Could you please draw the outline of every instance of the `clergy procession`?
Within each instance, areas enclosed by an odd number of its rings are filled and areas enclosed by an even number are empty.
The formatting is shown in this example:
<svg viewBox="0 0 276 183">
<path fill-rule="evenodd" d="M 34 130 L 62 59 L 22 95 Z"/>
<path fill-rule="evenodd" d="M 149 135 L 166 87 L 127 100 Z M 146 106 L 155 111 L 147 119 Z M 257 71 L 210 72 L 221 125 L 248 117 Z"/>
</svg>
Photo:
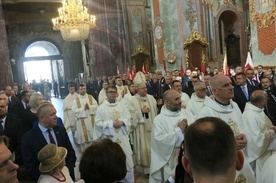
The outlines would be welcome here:
<svg viewBox="0 0 276 183">
<path fill-rule="evenodd" d="M 121 74 L 114 76 L 107 76 L 98 77 L 93 83 L 75 82 L 68 82 L 68 94 L 63 101 L 63 119 L 59 118 L 55 106 L 42 98 L 49 100 L 49 96 L 44 96 L 26 83 L 22 85 L 22 90 L 18 91 L 18 85 L 4 87 L 0 95 L 0 183 L 15 182 L 111 182 L 124 182 L 128 183 L 139 182 L 137 172 L 145 176 L 145 182 L 154 183 L 199 183 L 203 182 L 222 183 L 271 183 L 276 182 L 276 151 L 276 79 L 273 68 L 264 70 L 262 65 L 258 65 L 256 71 L 252 68 L 243 68 L 238 65 L 230 69 L 231 76 L 218 72 L 212 72 L 211 67 L 207 67 L 207 72 L 193 71 L 187 69 L 183 77 L 177 70 L 164 73 L 137 72 L 133 79 Z M 77 157 L 72 142 L 75 146 L 82 156 Z M 67 135 L 72 133 L 72 139 Z M 76 176 L 77 171 L 81 176 Z"/>
</svg>

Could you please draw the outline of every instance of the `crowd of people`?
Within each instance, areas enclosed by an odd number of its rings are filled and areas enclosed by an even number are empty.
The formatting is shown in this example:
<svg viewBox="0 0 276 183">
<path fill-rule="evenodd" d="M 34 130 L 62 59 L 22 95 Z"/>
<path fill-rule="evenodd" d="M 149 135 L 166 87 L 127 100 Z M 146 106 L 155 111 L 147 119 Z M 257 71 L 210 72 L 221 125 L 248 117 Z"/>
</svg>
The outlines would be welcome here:
<svg viewBox="0 0 276 183">
<path fill-rule="evenodd" d="M 150 183 L 169 182 L 214 182 L 235 182 L 259 183 L 274 182 L 275 165 L 271 162 L 275 162 L 276 138 L 276 79 L 272 68 L 265 70 L 259 65 L 256 72 L 251 67 L 243 71 L 240 65 L 230 70 L 231 76 L 224 75 L 208 67 L 205 72 L 186 70 L 185 76 L 180 76 L 179 71 L 168 71 L 164 77 L 161 73 L 147 73 L 137 72 L 133 80 L 123 75 L 96 77 L 95 81 L 68 82 L 68 94 L 64 100 L 63 107 L 63 120 L 57 116 L 56 107 L 50 102 L 50 97 L 28 84 L 5 86 L 0 93 L 0 148 L 0 179 L 0 183 L 6 180 L 5 175 L 11 180 L 16 182 L 16 171 L 19 180 L 46 182 L 76 182 L 74 171 L 76 163 L 76 155 L 68 136 L 68 132 L 72 132 L 74 142 L 82 154 L 79 167 L 81 178 L 78 182 L 135 182 L 134 168 L 138 169 L 148 176 Z M 9 146 L 6 141 L 2 136 L 9 137 Z"/>
</svg>

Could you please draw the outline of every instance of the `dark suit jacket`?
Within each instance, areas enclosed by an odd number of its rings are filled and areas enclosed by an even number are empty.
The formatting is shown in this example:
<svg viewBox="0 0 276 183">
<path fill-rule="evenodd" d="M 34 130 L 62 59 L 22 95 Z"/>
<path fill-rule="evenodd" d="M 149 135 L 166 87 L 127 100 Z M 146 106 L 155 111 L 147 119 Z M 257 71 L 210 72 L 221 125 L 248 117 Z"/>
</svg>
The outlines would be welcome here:
<svg viewBox="0 0 276 183">
<path fill-rule="evenodd" d="M 253 90 L 257 90 L 259 88 L 259 84 L 256 80 L 252 80 L 252 81 L 254 84 L 254 85 L 250 83 L 248 79 L 246 79 L 247 86 L 248 85 L 249 85 L 253 88 L 255 89 Z"/>
<path fill-rule="evenodd" d="M 147 94 L 152 95 L 154 95 L 155 91 L 153 90 L 155 89 L 153 85 L 153 82 L 151 81 L 148 82 L 150 83 L 146 82 L 147 92 Z"/>
<path fill-rule="evenodd" d="M 100 85 L 99 85 L 97 80 L 95 81 L 93 81 L 93 85 L 95 92 L 96 90 L 98 94 L 99 94 L 102 88 L 103 81 L 100 81 Z"/>
<path fill-rule="evenodd" d="M 165 84 L 162 88 L 162 98 L 164 94 L 167 90 L 172 89 L 170 88 L 172 87 L 167 84 Z"/>
<path fill-rule="evenodd" d="M 19 102 L 19 101 L 18 97 L 12 96 L 11 97 L 11 102 L 8 102 L 8 112 L 10 113 L 14 113 L 15 111 L 15 107 Z"/>
<path fill-rule="evenodd" d="M 16 115 L 8 113 L 5 120 L 4 133 L 5 136 L 9 137 L 10 141 L 9 142 L 9 149 L 11 152 L 15 152 L 15 162 L 22 166 L 23 163 L 21 153 L 21 146 L 22 128 L 22 123 L 21 121 Z"/>
<path fill-rule="evenodd" d="M 37 181 L 40 175 L 39 168 L 39 162 L 37 158 L 38 153 L 47 143 L 39 127 L 37 125 L 37 127 L 29 131 L 25 134 L 23 135 L 22 140 L 22 154 L 25 168 L 27 173 L 36 181 Z M 71 176 L 73 180 L 75 180 L 74 171 L 75 164 L 76 160 L 75 152 L 72 146 L 68 136 L 65 128 L 60 126 L 56 125 L 53 129 L 55 133 L 57 141 L 59 147 L 63 147 L 67 149 L 66 165 L 68 168 Z"/>
<path fill-rule="evenodd" d="M 254 89 L 251 85 L 247 85 L 248 94 L 249 98 L 249 100 L 247 100 L 245 95 L 242 90 L 240 86 L 235 86 L 234 89 L 234 96 L 233 100 L 237 103 L 242 113 L 244 110 L 246 102 L 250 101 L 250 96 L 254 90 Z"/>
<path fill-rule="evenodd" d="M 186 86 L 184 88 L 184 92 L 187 93 L 190 98 L 191 98 L 192 94 L 192 93 L 196 92 L 194 90 L 194 86 L 193 86 L 191 81 L 188 81 Z"/>
</svg>

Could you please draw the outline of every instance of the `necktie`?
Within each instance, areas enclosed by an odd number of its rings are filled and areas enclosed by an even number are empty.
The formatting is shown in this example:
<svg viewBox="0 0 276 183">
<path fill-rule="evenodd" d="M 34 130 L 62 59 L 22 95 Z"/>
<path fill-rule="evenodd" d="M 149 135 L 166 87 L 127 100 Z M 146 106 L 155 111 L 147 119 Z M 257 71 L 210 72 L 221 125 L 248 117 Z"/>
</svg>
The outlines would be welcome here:
<svg viewBox="0 0 276 183">
<path fill-rule="evenodd" d="M 254 86 L 255 86 L 255 85 L 252 79 L 250 79 L 251 85 Z"/>
<path fill-rule="evenodd" d="M 207 87 L 207 95 L 209 96 L 213 95 L 212 94 L 209 84 Z"/>
<path fill-rule="evenodd" d="M 4 135 L 4 129 L 2 125 L 3 121 L 1 119 L 0 122 L 0 135 Z"/>
<path fill-rule="evenodd" d="M 50 143 L 52 144 L 56 144 L 54 139 L 51 133 L 51 129 L 49 129 L 47 130 L 49 137 Z"/>
<path fill-rule="evenodd" d="M 242 86 L 242 90 L 247 100 L 249 100 L 249 97 L 247 92 L 245 86 Z"/>
<path fill-rule="evenodd" d="M 151 87 L 150 84 L 149 80 L 148 82 L 147 80 L 147 84 L 150 88 Z"/>
</svg>

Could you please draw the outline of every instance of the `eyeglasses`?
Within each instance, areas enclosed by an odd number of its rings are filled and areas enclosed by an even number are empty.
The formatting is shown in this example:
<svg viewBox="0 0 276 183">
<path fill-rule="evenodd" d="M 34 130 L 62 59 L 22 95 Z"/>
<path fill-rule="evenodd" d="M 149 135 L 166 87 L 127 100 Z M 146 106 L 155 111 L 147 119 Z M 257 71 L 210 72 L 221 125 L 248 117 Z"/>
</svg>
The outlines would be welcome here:
<svg viewBox="0 0 276 183">
<path fill-rule="evenodd" d="M 106 93 L 115 94 L 118 92 L 114 91 L 110 91 Z"/>
<path fill-rule="evenodd" d="M 9 158 L 9 159 L 6 160 L 0 164 L 0 169 L 1 169 L 8 166 L 9 165 L 9 161 L 12 161 L 13 163 L 14 158 L 13 160 L 13 156 L 12 154 Z"/>
</svg>

